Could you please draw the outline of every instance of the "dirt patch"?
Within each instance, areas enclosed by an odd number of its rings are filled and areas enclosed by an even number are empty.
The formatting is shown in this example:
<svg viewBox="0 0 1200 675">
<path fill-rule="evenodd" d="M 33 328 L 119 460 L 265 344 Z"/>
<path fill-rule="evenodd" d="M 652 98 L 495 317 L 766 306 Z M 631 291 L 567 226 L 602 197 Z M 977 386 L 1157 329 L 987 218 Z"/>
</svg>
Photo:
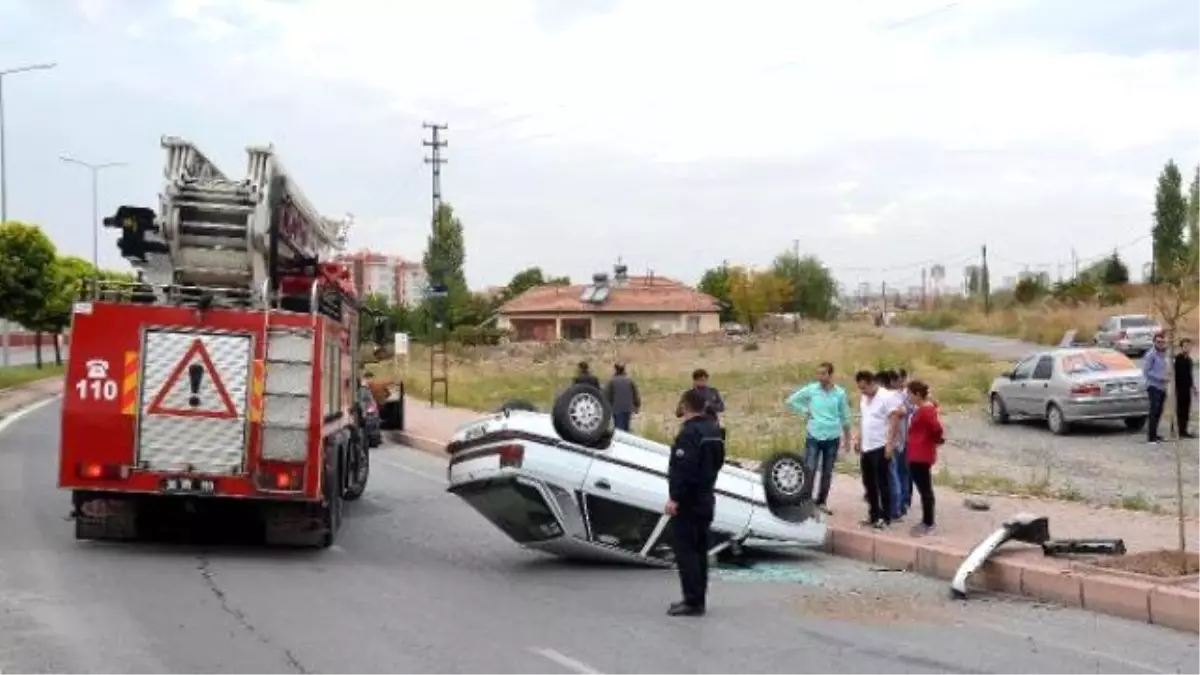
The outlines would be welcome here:
<svg viewBox="0 0 1200 675">
<path fill-rule="evenodd" d="M 932 599 L 917 593 L 894 592 L 862 589 L 855 591 L 816 591 L 795 597 L 794 605 L 799 613 L 808 617 L 874 624 L 951 623 L 954 619 L 953 608 L 948 601 Z"/>
<path fill-rule="evenodd" d="M 1186 552 L 1159 550 L 1109 558 L 1099 559 L 1091 563 L 1097 567 L 1156 577 L 1175 577 L 1192 575 L 1200 573 L 1200 555 L 1194 552 Z"/>
</svg>

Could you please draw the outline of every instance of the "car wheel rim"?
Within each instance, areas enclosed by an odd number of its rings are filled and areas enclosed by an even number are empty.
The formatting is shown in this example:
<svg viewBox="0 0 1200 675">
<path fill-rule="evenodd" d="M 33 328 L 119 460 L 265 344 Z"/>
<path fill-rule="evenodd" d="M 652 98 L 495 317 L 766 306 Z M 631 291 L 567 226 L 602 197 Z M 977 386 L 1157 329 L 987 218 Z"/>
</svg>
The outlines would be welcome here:
<svg viewBox="0 0 1200 675">
<path fill-rule="evenodd" d="M 786 459 L 776 463 L 772 469 L 772 482 L 782 494 L 791 496 L 799 493 L 804 484 L 804 474 L 803 469 L 797 461 Z"/>
<path fill-rule="evenodd" d="M 1000 416 L 999 404 L 997 400 L 993 397 L 990 402 L 991 408 L 991 416 L 993 420 L 998 420 Z"/>
<path fill-rule="evenodd" d="M 568 414 L 573 426 L 581 432 L 588 433 L 598 430 L 603 418 L 601 403 L 596 397 L 590 394 L 579 394 L 572 399 L 568 407 Z"/>
<path fill-rule="evenodd" d="M 1049 425 L 1052 430 L 1056 431 L 1060 428 L 1061 422 L 1061 414 L 1057 408 L 1051 408 L 1048 418 L 1049 420 Z"/>
</svg>

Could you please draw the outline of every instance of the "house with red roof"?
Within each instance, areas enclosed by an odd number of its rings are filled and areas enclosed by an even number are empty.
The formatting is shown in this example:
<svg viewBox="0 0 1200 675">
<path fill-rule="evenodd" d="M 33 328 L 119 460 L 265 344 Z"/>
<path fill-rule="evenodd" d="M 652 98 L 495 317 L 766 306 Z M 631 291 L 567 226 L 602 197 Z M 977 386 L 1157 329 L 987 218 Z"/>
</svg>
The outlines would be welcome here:
<svg viewBox="0 0 1200 675">
<path fill-rule="evenodd" d="M 706 333 L 720 330 L 719 306 L 716 299 L 675 280 L 651 274 L 646 276 L 629 276 L 625 265 L 617 265 L 611 278 L 607 273 L 594 274 L 591 284 L 582 285 L 534 287 L 506 303 L 498 310 L 496 327 L 511 331 L 514 341 L 531 341 L 605 339 L 643 334 Z"/>
</svg>

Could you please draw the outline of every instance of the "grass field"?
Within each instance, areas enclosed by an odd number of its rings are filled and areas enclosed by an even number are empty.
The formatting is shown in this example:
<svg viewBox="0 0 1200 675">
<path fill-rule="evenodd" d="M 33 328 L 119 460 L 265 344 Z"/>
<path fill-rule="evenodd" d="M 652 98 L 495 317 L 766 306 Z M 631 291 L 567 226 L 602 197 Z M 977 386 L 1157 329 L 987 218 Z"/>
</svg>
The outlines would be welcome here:
<svg viewBox="0 0 1200 675">
<path fill-rule="evenodd" d="M 33 366 L 14 366 L 6 368 L 0 368 L 0 390 L 51 377 L 61 377 L 63 373 L 63 367 L 50 364 L 38 369 Z"/>
<path fill-rule="evenodd" d="M 1121 304 L 1104 307 L 1094 304 L 1070 306 L 1050 301 L 1038 302 L 1026 307 L 1002 302 L 994 303 L 992 311 L 988 314 L 978 302 L 957 302 L 923 312 L 912 312 L 900 315 L 900 323 L 927 330 L 945 330 L 1002 336 L 1047 345 L 1058 345 L 1067 330 L 1077 330 L 1076 341 L 1091 341 L 1096 329 L 1107 317 L 1124 314 L 1152 314 L 1150 298 L 1138 295 Z M 1196 338 L 1195 320 L 1185 322 L 1187 335 Z"/>
<path fill-rule="evenodd" d="M 797 386 L 812 379 L 818 363 L 827 360 L 835 363 L 837 380 L 853 394 L 853 373 L 859 369 L 906 368 L 912 375 L 928 381 L 942 405 L 950 409 L 979 405 L 993 377 L 1007 365 L 974 353 L 955 351 L 934 343 L 887 338 L 868 327 L 806 325 L 800 334 L 785 333 L 757 339 L 750 348 L 745 341 L 719 335 L 679 336 L 605 343 L 516 343 L 504 346 L 463 349 L 452 354 L 449 392 L 451 405 L 490 412 L 509 399 L 522 398 L 547 411 L 556 393 L 570 382 L 577 362 L 587 360 L 603 381 L 610 375 L 612 362 L 625 361 L 643 396 L 643 411 L 635 420 L 635 432 L 661 441 L 673 436 L 678 423 L 673 413 L 681 391 L 690 386 L 690 371 L 701 366 L 711 373 L 711 382 L 725 396 L 731 455 L 758 459 L 776 450 L 803 447 L 804 423 L 782 405 L 782 400 Z M 370 367 L 381 379 L 404 377 L 407 390 L 413 398 L 429 398 L 429 354 L 418 347 L 397 374 L 381 364 Z"/>
</svg>

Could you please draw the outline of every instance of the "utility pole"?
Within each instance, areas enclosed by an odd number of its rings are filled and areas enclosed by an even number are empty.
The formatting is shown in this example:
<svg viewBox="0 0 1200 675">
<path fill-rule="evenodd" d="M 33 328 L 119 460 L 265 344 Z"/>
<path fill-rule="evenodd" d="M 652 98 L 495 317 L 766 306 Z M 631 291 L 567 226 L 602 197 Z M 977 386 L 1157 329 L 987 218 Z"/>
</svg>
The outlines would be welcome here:
<svg viewBox="0 0 1200 675">
<path fill-rule="evenodd" d="M 793 316 L 793 333 L 799 333 L 799 319 L 800 311 L 798 294 L 796 294 L 799 269 L 799 253 L 800 239 L 793 239 L 793 253 L 796 265 L 797 277 L 792 280 L 793 294 L 792 304 Z"/>
<path fill-rule="evenodd" d="M 926 300 L 927 278 L 927 269 L 923 267 L 921 271 L 921 294 L 920 305 L 923 312 L 926 308 Z"/>
<path fill-rule="evenodd" d="M 1075 249 L 1073 247 L 1071 250 L 1071 255 L 1073 275 L 1073 279 L 1078 279 L 1079 273 L 1079 263 L 1077 254 Z"/>
<path fill-rule="evenodd" d="M 881 281 L 881 301 L 882 305 L 881 314 L 881 318 L 886 315 L 887 311 L 887 292 L 886 281 Z"/>
<path fill-rule="evenodd" d="M 448 355 L 447 344 L 449 328 L 446 324 L 447 294 L 443 278 L 444 269 L 427 270 L 429 289 L 426 293 L 426 298 L 435 299 L 436 306 L 442 310 L 431 313 L 430 322 L 442 325 L 441 339 L 437 340 L 432 334 L 435 326 L 431 326 L 430 373 L 430 408 L 435 406 L 435 386 L 440 383 L 443 387 L 443 403 L 448 406 Z M 440 132 L 447 130 L 449 125 L 425 122 L 421 126 L 431 132 L 431 139 L 422 141 L 422 145 L 430 148 L 430 156 L 424 157 L 424 162 L 432 166 L 432 199 L 431 232 L 436 232 L 437 220 L 442 203 L 441 182 L 441 165 L 449 162 L 441 154 L 442 149 L 447 147 L 448 143 L 441 139 Z M 441 356 L 441 375 L 436 374 L 437 356 Z"/>
<path fill-rule="evenodd" d="M 991 309 L 990 290 L 990 275 L 987 262 L 987 248 L 984 244 L 981 249 L 980 291 L 982 292 L 984 300 L 984 306 L 985 314 L 989 314 Z"/>
</svg>

